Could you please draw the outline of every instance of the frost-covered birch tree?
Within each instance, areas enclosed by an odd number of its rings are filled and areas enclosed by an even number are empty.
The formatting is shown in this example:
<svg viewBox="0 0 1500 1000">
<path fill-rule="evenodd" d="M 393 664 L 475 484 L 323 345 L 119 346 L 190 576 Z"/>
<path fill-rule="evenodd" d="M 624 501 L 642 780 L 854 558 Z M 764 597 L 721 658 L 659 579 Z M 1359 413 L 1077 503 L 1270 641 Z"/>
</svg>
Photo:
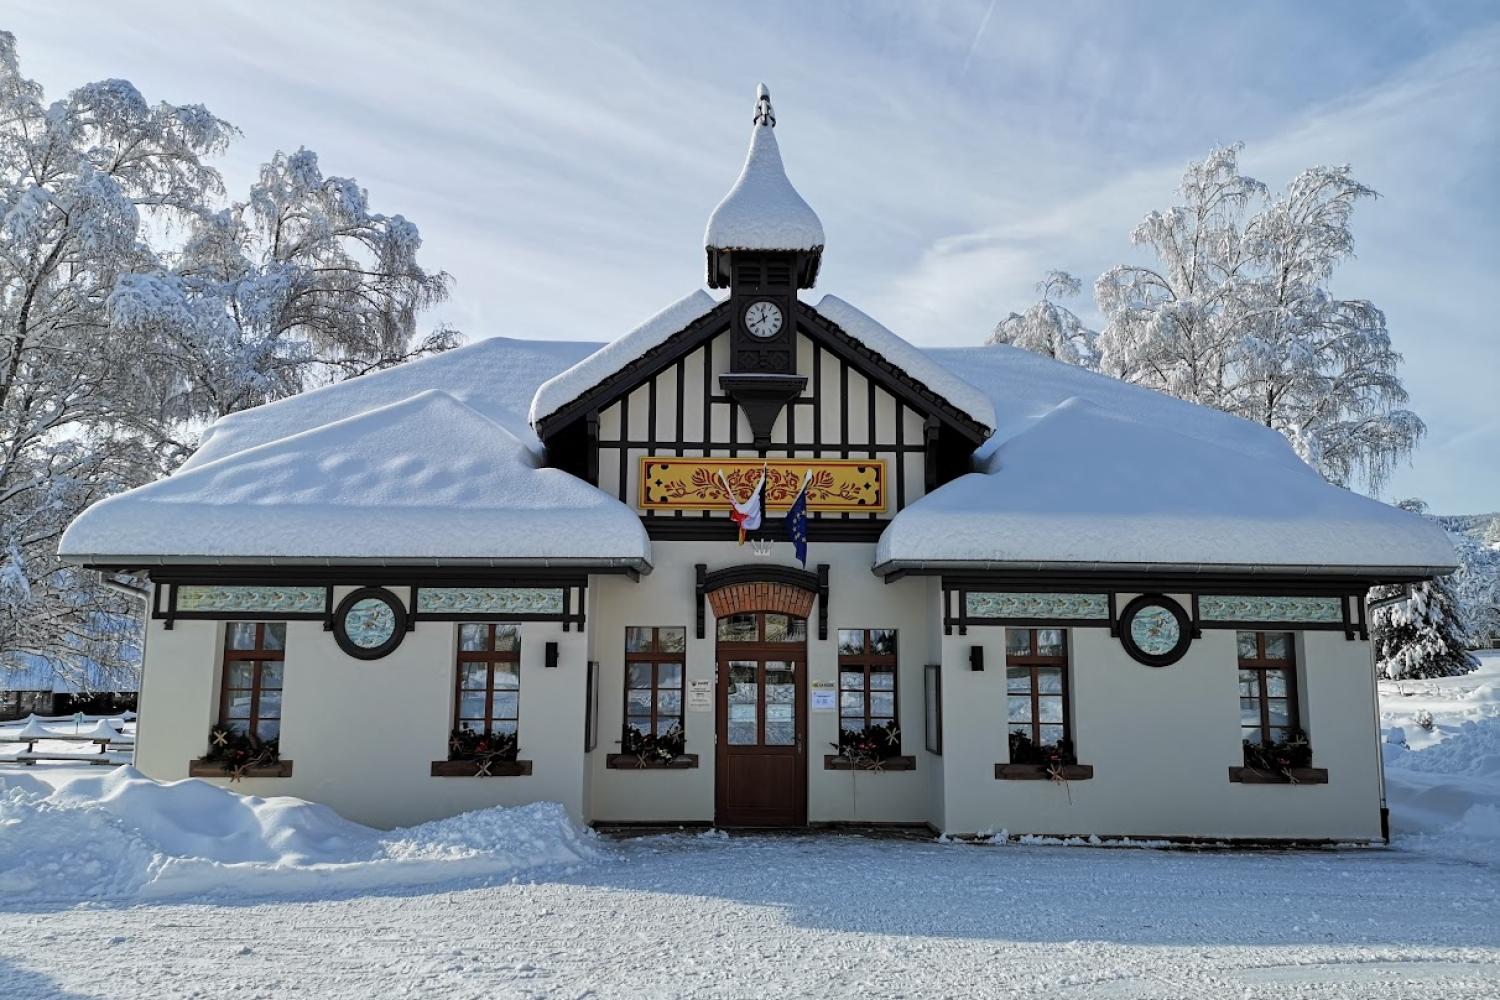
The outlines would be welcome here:
<svg viewBox="0 0 1500 1000">
<path fill-rule="evenodd" d="M 1096 345 L 1097 333 L 1089 328 L 1070 310 L 1059 303 L 1060 299 L 1076 296 L 1081 288 L 1080 282 L 1066 271 L 1049 271 L 1035 287 L 1041 298 L 1022 314 L 1012 313 L 998 323 L 986 344 L 1006 344 L 1044 355 L 1066 363 L 1089 368 L 1097 368 L 1098 354 Z"/>
<path fill-rule="evenodd" d="M 311 151 L 277 156 L 264 167 L 246 202 L 224 205 L 221 177 L 210 162 L 236 135 L 234 128 L 198 104 L 150 103 L 126 80 L 89 83 L 48 105 L 40 85 L 22 76 L 14 36 L 0 31 L 0 671 L 44 656 L 66 677 L 96 676 L 134 657 L 138 608 L 99 585 L 96 575 L 61 565 L 55 544 L 69 521 L 88 504 L 169 472 L 189 450 L 204 420 L 454 344 L 457 335 L 444 328 L 419 338 L 415 323 L 420 310 L 446 296 L 449 278 L 418 266 L 419 233 L 407 219 L 370 212 L 364 191 L 351 179 L 323 176 Z"/>
<path fill-rule="evenodd" d="M 129 375 L 146 345 L 110 330 L 104 304 L 120 278 L 157 262 L 141 233 L 143 217 L 189 217 L 220 187 L 219 175 L 203 161 L 226 146 L 233 129 L 198 105 L 149 104 L 127 81 L 109 80 L 86 85 L 48 106 L 40 87 L 20 74 L 14 36 L 0 32 L 0 443 L 0 667 L 31 654 L 66 661 L 118 659 L 136 631 L 127 605 L 56 561 L 56 543 L 71 517 L 88 504 L 159 470 L 154 443 L 138 418 L 155 407 L 148 391 Z"/>
<path fill-rule="evenodd" d="M 1237 145 L 1214 150 L 1203 162 L 1190 165 L 1181 185 L 1182 204 L 1148 214 L 1131 238 L 1154 251 L 1160 266 L 1120 265 L 1108 271 L 1095 283 L 1096 300 L 1108 321 L 1098 340 L 1103 371 L 1254 420 L 1283 433 L 1302 457 L 1333 482 L 1346 486 L 1361 481 L 1378 488 L 1397 461 L 1409 454 L 1426 429 L 1409 409 L 1383 312 L 1367 300 L 1335 298 L 1328 286 L 1338 265 L 1354 255 L 1351 216 L 1356 203 L 1376 194 L 1353 179 L 1348 167 L 1310 167 L 1274 196 L 1258 181 L 1239 173 Z"/>
<path fill-rule="evenodd" d="M 446 273 L 425 271 L 416 258 L 421 243 L 417 228 L 401 216 L 371 212 L 366 192 L 351 178 L 323 176 L 315 153 L 302 149 L 264 164 L 247 200 L 198 217 L 171 267 L 123 276 L 107 301 L 114 328 L 163 342 L 172 354 L 171 384 L 163 386 L 170 421 L 217 417 L 331 381 L 352 377 L 456 345 L 458 334 L 443 325 L 423 336 L 417 332 L 419 311 L 446 298 L 450 280 Z"/>
</svg>

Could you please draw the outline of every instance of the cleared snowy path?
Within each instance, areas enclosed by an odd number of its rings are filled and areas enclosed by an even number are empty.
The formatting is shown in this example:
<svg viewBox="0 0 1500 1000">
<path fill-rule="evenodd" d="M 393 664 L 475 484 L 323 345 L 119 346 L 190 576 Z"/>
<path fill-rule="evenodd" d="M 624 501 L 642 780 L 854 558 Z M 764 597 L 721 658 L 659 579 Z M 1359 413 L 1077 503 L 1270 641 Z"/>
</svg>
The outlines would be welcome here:
<svg viewBox="0 0 1500 1000">
<path fill-rule="evenodd" d="M 522 884 L 296 901 L 10 909 L 0 900 L 0 997 L 627 997 L 1010 997 L 1494 997 L 1500 994 L 1500 868 L 1404 852 L 1213 854 L 1020 846 L 988 847 L 847 837 L 734 838 L 675 836 L 613 844 L 617 857 L 569 874 Z"/>
</svg>

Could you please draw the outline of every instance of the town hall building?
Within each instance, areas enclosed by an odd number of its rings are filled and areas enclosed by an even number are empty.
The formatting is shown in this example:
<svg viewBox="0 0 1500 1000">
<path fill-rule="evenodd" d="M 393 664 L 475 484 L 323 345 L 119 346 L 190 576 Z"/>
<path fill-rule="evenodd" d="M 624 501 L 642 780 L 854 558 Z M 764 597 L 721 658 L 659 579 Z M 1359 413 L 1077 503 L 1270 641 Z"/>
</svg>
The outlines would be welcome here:
<svg viewBox="0 0 1500 1000">
<path fill-rule="evenodd" d="M 397 826 L 494 805 L 557 800 L 580 822 L 761 828 L 837 824 L 911 824 L 954 835 L 1033 834 L 1347 842 L 1382 838 L 1384 806 L 1367 590 L 1450 572 L 1455 556 L 1442 532 L 1420 518 L 1326 483 L 1273 430 L 1009 347 L 918 348 L 835 295 L 813 296 L 825 250 L 824 227 L 783 171 L 770 98 L 761 88 L 744 168 L 706 226 L 706 290 L 697 289 L 607 345 L 493 339 L 221 418 L 173 476 L 98 503 L 73 522 L 61 545 L 70 562 L 150 579 L 136 766 L 155 779 L 205 778 L 248 793 L 300 795 L 374 826 Z M 952 331 L 915 331 L 923 341 L 953 339 Z"/>
</svg>

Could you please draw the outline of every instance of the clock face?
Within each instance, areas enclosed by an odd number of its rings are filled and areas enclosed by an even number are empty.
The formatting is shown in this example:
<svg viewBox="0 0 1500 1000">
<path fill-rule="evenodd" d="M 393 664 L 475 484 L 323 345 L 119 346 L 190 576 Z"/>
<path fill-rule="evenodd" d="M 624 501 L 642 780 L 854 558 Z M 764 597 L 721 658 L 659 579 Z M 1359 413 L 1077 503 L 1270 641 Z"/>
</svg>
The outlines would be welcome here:
<svg viewBox="0 0 1500 1000">
<path fill-rule="evenodd" d="M 744 317 L 746 329 L 754 336 L 761 338 L 772 338 L 782 329 L 783 317 L 781 309 L 774 303 L 762 300 L 753 303 L 747 307 Z"/>
</svg>

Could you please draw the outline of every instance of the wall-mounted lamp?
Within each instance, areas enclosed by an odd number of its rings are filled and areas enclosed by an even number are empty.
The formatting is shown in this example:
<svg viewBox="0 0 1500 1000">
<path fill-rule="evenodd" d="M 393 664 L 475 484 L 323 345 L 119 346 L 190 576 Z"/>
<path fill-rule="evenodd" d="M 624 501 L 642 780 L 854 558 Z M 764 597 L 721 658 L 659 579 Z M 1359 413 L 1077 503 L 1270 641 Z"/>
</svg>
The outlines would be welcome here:
<svg viewBox="0 0 1500 1000">
<path fill-rule="evenodd" d="M 976 671 L 982 671 L 984 667 L 983 645 L 972 645 L 970 649 L 969 659 L 971 670 Z"/>
</svg>

